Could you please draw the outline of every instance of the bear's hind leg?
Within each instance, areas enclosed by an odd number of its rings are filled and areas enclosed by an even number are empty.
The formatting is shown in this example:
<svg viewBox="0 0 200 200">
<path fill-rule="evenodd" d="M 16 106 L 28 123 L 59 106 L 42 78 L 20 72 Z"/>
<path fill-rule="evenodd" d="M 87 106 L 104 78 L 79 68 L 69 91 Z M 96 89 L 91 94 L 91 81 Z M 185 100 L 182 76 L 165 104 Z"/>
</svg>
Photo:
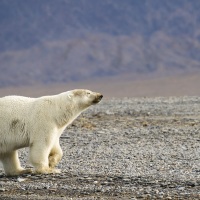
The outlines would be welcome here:
<svg viewBox="0 0 200 200">
<path fill-rule="evenodd" d="M 17 150 L 15 151 L 13 151 L 2 155 L 1 157 L 1 161 L 3 165 L 6 175 L 11 176 L 19 175 L 23 174 L 30 173 L 33 171 L 30 169 L 25 169 L 21 167 L 20 162 L 18 157 L 18 153 Z"/>
</svg>

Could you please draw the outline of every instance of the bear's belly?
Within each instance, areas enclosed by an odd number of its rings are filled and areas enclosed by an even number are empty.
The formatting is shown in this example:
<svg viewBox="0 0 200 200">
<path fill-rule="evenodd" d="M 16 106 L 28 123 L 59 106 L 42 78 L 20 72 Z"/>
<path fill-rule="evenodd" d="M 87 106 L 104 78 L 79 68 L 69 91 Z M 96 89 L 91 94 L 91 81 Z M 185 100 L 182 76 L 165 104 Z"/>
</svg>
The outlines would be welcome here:
<svg viewBox="0 0 200 200">
<path fill-rule="evenodd" d="M 26 147 L 30 146 L 29 145 L 29 141 L 27 139 L 17 138 L 7 138 L 5 139 L 0 141 L 0 154 L 2 154 L 12 151 Z"/>
</svg>

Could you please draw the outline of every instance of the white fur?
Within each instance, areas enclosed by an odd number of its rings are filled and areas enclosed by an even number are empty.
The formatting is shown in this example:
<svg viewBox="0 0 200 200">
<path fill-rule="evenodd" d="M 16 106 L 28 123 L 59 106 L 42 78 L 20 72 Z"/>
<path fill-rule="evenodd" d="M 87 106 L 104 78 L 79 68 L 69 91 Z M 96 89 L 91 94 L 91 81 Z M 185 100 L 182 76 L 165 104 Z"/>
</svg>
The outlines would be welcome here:
<svg viewBox="0 0 200 200">
<path fill-rule="evenodd" d="M 30 160 L 35 169 L 36 173 L 55 173 L 59 171 L 55 167 L 61 159 L 63 154 L 59 142 L 59 138 L 66 127 L 84 110 L 94 103 L 95 100 L 100 100 L 101 98 L 99 93 L 95 93 L 88 90 L 74 90 L 52 96 L 46 96 L 38 98 L 30 98 L 19 96 L 9 96 L 0 98 L 0 160 L 3 164 L 6 175 L 16 175 L 30 172 L 30 169 L 23 169 L 20 165 L 17 152 L 17 149 L 28 147 L 30 148 L 29 153 Z"/>
</svg>

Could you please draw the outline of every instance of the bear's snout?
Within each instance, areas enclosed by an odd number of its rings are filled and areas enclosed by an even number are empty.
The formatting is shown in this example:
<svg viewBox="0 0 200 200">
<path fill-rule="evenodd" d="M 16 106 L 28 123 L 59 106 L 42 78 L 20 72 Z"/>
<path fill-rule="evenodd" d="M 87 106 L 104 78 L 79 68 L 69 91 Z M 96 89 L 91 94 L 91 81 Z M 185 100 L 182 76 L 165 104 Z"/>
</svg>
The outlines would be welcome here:
<svg viewBox="0 0 200 200">
<path fill-rule="evenodd" d="M 101 100 L 103 97 L 102 93 L 101 95 L 100 93 L 99 99 Z"/>
<path fill-rule="evenodd" d="M 98 94 L 97 97 L 100 102 L 103 97 L 103 95 L 102 94 Z"/>
<path fill-rule="evenodd" d="M 95 98 L 93 102 L 95 104 L 100 102 L 103 97 L 103 95 L 99 93 L 98 92 L 95 96 Z"/>
</svg>

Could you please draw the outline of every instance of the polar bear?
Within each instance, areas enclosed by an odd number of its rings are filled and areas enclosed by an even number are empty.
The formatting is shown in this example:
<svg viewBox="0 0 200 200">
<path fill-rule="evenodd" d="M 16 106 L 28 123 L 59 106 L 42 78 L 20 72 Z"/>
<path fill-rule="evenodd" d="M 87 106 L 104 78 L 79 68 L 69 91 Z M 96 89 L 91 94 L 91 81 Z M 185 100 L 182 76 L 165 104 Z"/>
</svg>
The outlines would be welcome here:
<svg viewBox="0 0 200 200">
<path fill-rule="evenodd" d="M 19 96 L 7 96 L 0 99 L 0 160 L 3 164 L 4 169 L 6 174 L 12 176 L 32 172 L 32 170 L 22 168 L 19 161 L 17 149 L 29 147 L 29 158 L 34 168 L 34 173 L 59 173 L 59 170 L 55 168 L 55 167 L 61 159 L 63 154 L 59 143 L 59 139 L 65 128 L 85 110 L 90 106 L 99 102 L 100 102 L 103 96 L 102 94 L 83 89 L 78 89 L 51 96 L 45 96 L 37 98 L 31 98 Z"/>
</svg>

